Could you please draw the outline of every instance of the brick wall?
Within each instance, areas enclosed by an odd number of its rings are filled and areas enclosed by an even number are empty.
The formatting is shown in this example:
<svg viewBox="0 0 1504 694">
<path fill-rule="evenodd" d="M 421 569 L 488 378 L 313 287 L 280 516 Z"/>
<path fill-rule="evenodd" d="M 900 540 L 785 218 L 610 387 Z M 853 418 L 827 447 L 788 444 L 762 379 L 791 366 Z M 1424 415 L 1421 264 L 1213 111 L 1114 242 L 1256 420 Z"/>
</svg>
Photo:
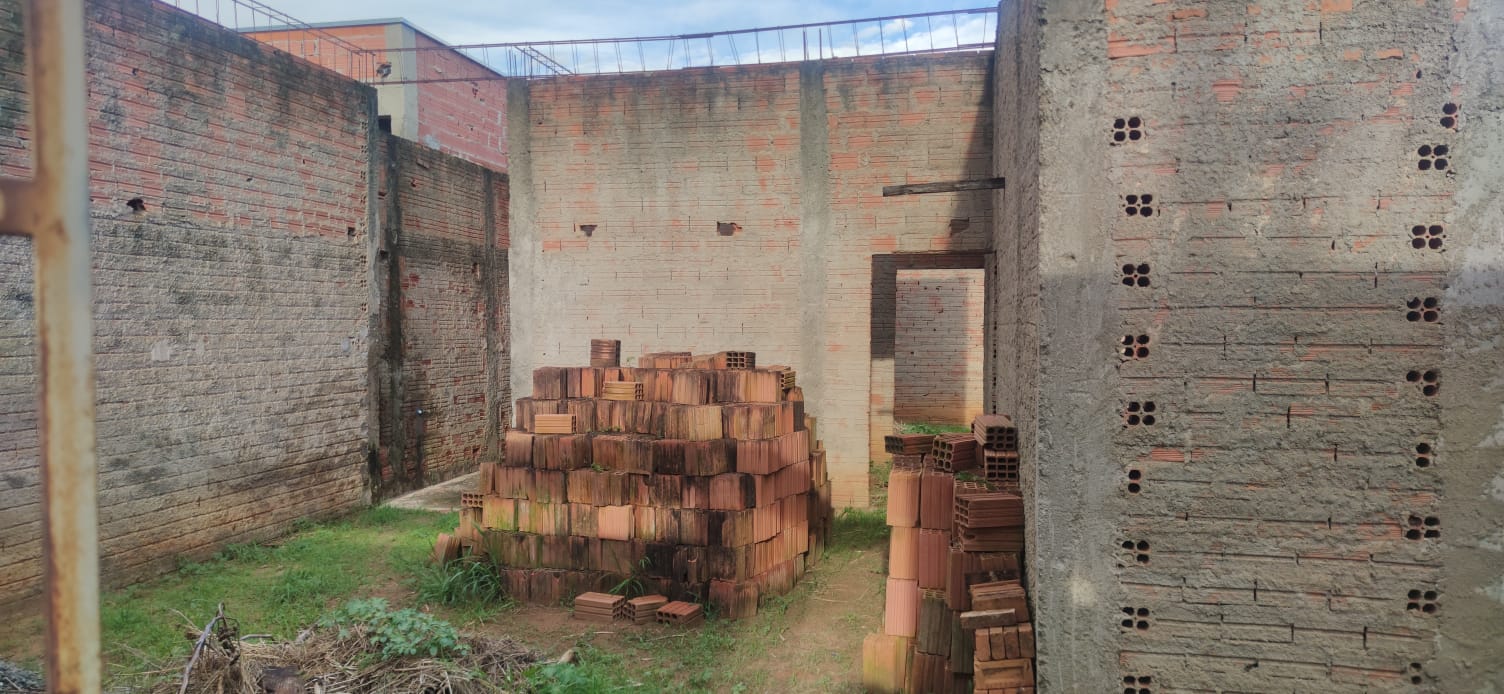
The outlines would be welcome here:
<svg viewBox="0 0 1504 694">
<path fill-rule="evenodd" d="M 500 79 L 426 82 L 416 85 L 418 114 L 418 140 L 429 147 L 460 157 L 498 171 L 507 170 L 506 103 L 506 83 Z M 474 62 L 454 50 L 426 50 L 415 53 L 418 74 L 427 77 L 447 75 L 461 76 L 490 75 L 489 70 L 480 70 Z M 414 37 L 418 48 L 438 48 L 444 45 L 420 33 Z"/>
<path fill-rule="evenodd" d="M 246 35 L 359 80 L 370 80 L 377 65 L 384 62 L 392 65 L 386 81 L 403 83 L 378 85 L 380 112 L 390 119 L 395 134 L 503 173 L 507 169 L 506 84 L 496 73 L 403 22 L 319 27 L 318 33 L 333 36 L 359 49 L 378 51 L 369 55 L 352 55 L 346 48 L 311 38 L 313 34 L 303 30 L 246 32 Z"/>
<path fill-rule="evenodd" d="M 483 455 L 500 455 L 495 446 L 501 425 L 510 418 L 510 391 L 504 377 L 509 368 L 506 340 L 507 270 L 507 176 L 396 137 L 385 139 L 386 166 L 382 188 L 383 249 L 395 251 L 395 262 L 386 263 L 388 274 L 380 279 L 385 298 L 381 320 L 383 350 L 380 363 L 381 472 L 377 494 L 381 497 L 469 472 Z"/>
<path fill-rule="evenodd" d="M 1475 337 L 1497 323 L 1503 298 L 1476 280 L 1497 273 L 1498 153 L 1486 148 L 1504 129 L 1488 103 L 1499 84 L 1501 12 L 1451 3 L 1178 3 L 1121 0 L 1003 8 L 1038 74 L 998 66 L 1007 87 L 1038 85 L 1038 199 L 1015 195 L 1012 175 L 1004 211 L 1038 220 L 1038 253 L 999 253 L 1018 276 L 1039 275 L 1038 383 L 1032 394 L 1004 395 L 1033 415 L 1023 434 L 1031 499 L 1030 579 L 1040 626 L 1039 677 L 1044 692 L 1131 687 L 1170 691 L 1464 691 L 1498 681 L 1503 609 L 1485 594 L 1504 576 L 1497 550 L 1473 549 L 1500 531 L 1500 507 L 1484 492 L 1499 469 L 1493 441 L 1501 397 L 1489 382 L 1501 362 L 1498 346 Z M 1000 382 L 1031 387 L 1019 367 Z M 1021 140 L 1003 165 L 1032 155 Z M 1002 300 L 1028 299 L 1028 291 L 1009 290 Z"/>
<path fill-rule="evenodd" d="M 226 542 L 262 539 L 287 528 L 293 520 L 355 508 L 366 498 L 367 276 L 372 91 L 162 4 L 140 0 L 101 0 L 88 4 L 88 38 L 102 556 L 106 583 L 114 584 L 175 566 L 179 557 L 200 557 Z M 35 403 L 37 384 L 28 242 L 0 237 L 0 465 L 0 602 L 22 601 L 38 591 L 40 522 Z M 28 164 L 18 2 L 0 1 L 0 171 L 25 176 Z M 138 198 L 145 211 L 127 206 Z"/>
<path fill-rule="evenodd" d="M 515 390 L 527 392 L 533 366 L 585 361 L 591 337 L 620 337 L 627 357 L 652 349 L 689 348 L 700 352 L 743 347 L 759 352 L 759 362 L 792 364 L 799 372 L 831 457 L 837 504 L 865 505 L 871 373 L 873 255 L 986 248 L 991 229 L 989 196 L 981 192 L 881 198 L 882 185 L 987 176 L 990 165 L 991 114 L 985 54 L 897 58 L 542 80 L 514 84 L 508 99 L 513 204 L 512 297 Z"/>
<path fill-rule="evenodd" d="M 984 273 L 978 270 L 931 270 L 927 271 L 899 271 L 897 277 L 896 325 L 894 367 L 894 419 L 901 422 L 923 422 L 967 424 L 982 410 L 982 395 Z"/>
</svg>

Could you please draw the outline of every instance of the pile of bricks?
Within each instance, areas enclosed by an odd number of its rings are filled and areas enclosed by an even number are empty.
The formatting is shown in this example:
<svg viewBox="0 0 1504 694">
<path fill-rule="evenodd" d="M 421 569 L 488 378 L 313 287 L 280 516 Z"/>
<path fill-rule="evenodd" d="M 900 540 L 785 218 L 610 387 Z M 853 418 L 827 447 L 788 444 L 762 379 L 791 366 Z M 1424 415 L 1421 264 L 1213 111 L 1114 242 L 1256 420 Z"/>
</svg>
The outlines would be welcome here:
<svg viewBox="0 0 1504 694">
<path fill-rule="evenodd" d="M 584 620 L 609 623 L 617 621 L 625 621 L 637 625 L 641 625 L 655 622 L 677 626 L 696 626 L 702 622 L 704 613 L 701 605 L 682 601 L 670 601 L 662 595 L 651 595 L 630 599 L 609 593 L 585 592 L 575 597 L 573 603 L 574 617 Z"/>
<path fill-rule="evenodd" d="M 732 619 L 755 614 L 760 596 L 786 593 L 822 551 L 832 518 L 825 452 L 812 433 L 813 418 L 805 418 L 803 397 L 785 369 L 757 369 L 752 352 L 724 352 L 706 357 L 674 352 L 643 355 L 643 367 L 544 367 L 535 370 L 533 396 L 516 401 L 516 427 L 506 433 L 504 463 L 482 463 L 478 494 L 464 494 L 457 540 L 467 552 L 486 555 L 497 564 L 513 599 L 550 605 L 632 579 L 674 601 L 708 602 Z M 678 625 L 696 621 L 698 613 L 676 607 L 667 620 Z"/>
<path fill-rule="evenodd" d="M 871 692 L 987 692 L 1030 693 L 1034 691 L 1033 659 L 1034 643 L 1025 593 L 1019 581 L 1024 519 L 1022 498 L 1018 495 L 1017 436 L 1010 419 L 998 414 L 978 416 L 971 434 L 899 435 L 885 437 L 886 450 L 895 454 L 888 487 L 887 523 L 892 527 L 883 632 L 866 636 L 863 653 L 863 684 Z M 1013 465 L 1002 474 L 987 467 L 994 454 L 1007 454 Z"/>
</svg>

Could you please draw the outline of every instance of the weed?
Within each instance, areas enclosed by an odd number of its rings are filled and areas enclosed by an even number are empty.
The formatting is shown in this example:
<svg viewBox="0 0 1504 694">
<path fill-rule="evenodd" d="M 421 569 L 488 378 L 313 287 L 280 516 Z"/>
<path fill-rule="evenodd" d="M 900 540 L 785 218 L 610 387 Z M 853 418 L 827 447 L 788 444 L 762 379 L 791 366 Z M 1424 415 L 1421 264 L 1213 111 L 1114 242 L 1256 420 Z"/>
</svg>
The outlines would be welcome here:
<svg viewBox="0 0 1504 694">
<path fill-rule="evenodd" d="M 239 543 L 226 546 L 216 555 L 216 559 L 223 561 L 264 561 L 271 553 L 271 548 L 265 545 Z"/>
<path fill-rule="evenodd" d="M 549 663 L 536 666 L 525 672 L 524 676 L 533 691 L 539 694 L 602 694 L 619 691 L 624 689 L 641 687 L 642 683 L 624 680 L 623 674 L 632 671 L 621 656 L 606 652 L 584 643 L 576 644 L 578 663 Z"/>
<path fill-rule="evenodd" d="M 922 434 L 935 435 L 949 433 L 969 433 L 972 429 L 967 425 L 944 424 L 917 422 L 897 423 L 896 427 L 900 434 Z"/>
<path fill-rule="evenodd" d="M 643 556 L 636 564 L 631 575 L 623 579 L 609 590 L 610 594 L 621 595 L 630 599 L 646 594 L 646 582 L 645 578 L 652 565 L 649 556 Z"/>
<path fill-rule="evenodd" d="M 833 553 L 851 550 L 880 548 L 887 540 L 889 533 L 884 511 L 877 509 L 866 509 L 848 508 L 841 511 L 836 517 L 829 542 L 829 550 Z"/>
<path fill-rule="evenodd" d="M 458 631 L 448 622 L 410 608 L 391 610 L 384 598 L 351 599 L 338 609 L 318 621 L 319 626 L 340 627 L 341 637 L 347 636 L 351 627 L 364 627 L 369 629 L 368 638 L 372 644 L 381 648 L 381 656 L 386 659 L 402 656 L 443 657 L 468 654 L 470 648 L 461 642 Z"/>
<path fill-rule="evenodd" d="M 505 598 L 505 587 L 493 563 L 469 558 L 461 558 L 439 566 L 428 564 L 420 565 L 413 580 L 413 585 L 417 598 L 424 603 L 466 608 L 494 606 Z"/>
<path fill-rule="evenodd" d="M 284 571 L 269 589 L 268 594 L 272 602 L 283 605 L 291 604 L 328 593 L 329 587 L 327 579 L 310 568 L 299 567 Z"/>
</svg>

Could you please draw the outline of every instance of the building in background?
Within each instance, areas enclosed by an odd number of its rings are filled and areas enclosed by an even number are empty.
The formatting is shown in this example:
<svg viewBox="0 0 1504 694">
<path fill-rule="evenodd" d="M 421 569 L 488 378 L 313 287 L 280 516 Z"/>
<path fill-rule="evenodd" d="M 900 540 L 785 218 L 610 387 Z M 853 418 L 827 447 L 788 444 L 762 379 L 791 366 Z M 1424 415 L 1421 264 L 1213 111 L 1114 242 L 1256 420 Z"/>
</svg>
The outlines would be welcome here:
<svg viewBox="0 0 1504 694">
<path fill-rule="evenodd" d="M 498 171 L 506 171 L 506 89 L 502 75 L 456 50 L 432 50 L 449 45 L 402 18 L 389 18 L 315 24 L 309 27 L 363 49 L 379 51 L 373 64 L 343 60 L 330 52 L 304 28 L 289 29 L 275 28 L 245 30 L 241 33 L 376 87 L 379 116 L 383 130 Z M 364 74 L 374 66 L 375 74 Z"/>
</svg>

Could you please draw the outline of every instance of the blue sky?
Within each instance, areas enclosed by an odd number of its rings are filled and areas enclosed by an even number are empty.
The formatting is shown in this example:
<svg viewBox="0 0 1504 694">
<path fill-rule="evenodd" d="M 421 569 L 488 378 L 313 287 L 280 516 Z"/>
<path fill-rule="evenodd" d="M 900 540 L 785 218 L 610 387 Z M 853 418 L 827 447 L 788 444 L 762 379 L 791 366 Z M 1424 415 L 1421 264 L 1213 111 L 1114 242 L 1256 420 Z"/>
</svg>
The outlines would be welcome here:
<svg viewBox="0 0 1504 694">
<path fill-rule="evenodd" d="M 739 29 L 989 6 L 996 2 L 981 0 L 665 0 L 646 2 L 635 0 L 445 0 L 261 0 L 266 4 L 309 23 L 385 17 L 403 17 L 452 44 L 620 37 L 675 34 Z"/>
</svg>

